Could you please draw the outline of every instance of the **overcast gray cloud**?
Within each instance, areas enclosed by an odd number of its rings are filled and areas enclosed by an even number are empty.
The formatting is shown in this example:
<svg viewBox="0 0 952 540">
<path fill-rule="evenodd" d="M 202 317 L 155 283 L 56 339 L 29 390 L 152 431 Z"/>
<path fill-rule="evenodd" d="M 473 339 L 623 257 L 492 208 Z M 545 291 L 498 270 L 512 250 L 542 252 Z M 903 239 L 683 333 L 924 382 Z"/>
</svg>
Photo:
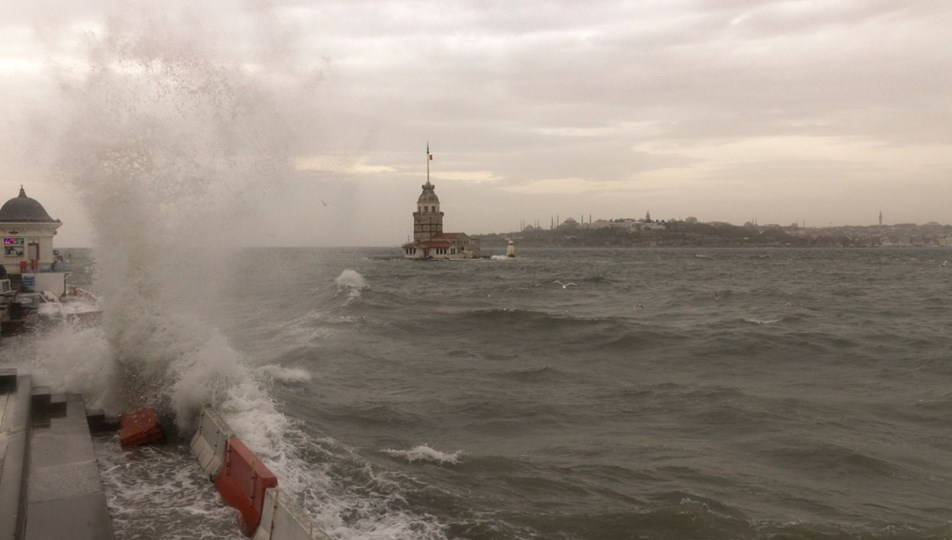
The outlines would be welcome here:
<svg viewBox="0 0 952 540">
<path fill-rule="evenodd" d="M 88 200 L 107 186 L 92 179 L 61 182 L 63 156 L 89 147 L 73 143 L 88 136 L 67 136 L 81 118 L 119 139 L 146 128 L 180 158 L 150 189 L 153 197 L 182 215 L 199 208 L 176 203 L 176 190 L 188 184 L 195 199 L 222 201 L 219 217 L 238 242 L 304 245 L 399 244 L 411 230 L 411 213 L 426 171 L 425 144 L 431 142 L 433 175 L 450 230 L 506 233 L 523 221 L 548 224 L 551 216 L 631 217 L 645 215 L 741 223 L 756 216 L 761 223 L 872 224 L 881 208 L 888 222 L 950 222 L 952 212 L 938 201 L 952 197 L 952 105 L 952 39 L 948 35 L 952 11 L 940 1 L 691 1 L 604 2 L 385 2 L 369 1 L 152 3 L 43 1 L 12 6 L 0 27 L 1 198 L 15 195 L 20 182 L 64 222 L 60 241 L 78 245 L 91 242 L 98 227 Z M 260 168 L 263 151 L 287 163 Z M 182 110 L 208 118 L 182 118 Z"/>
</svg>

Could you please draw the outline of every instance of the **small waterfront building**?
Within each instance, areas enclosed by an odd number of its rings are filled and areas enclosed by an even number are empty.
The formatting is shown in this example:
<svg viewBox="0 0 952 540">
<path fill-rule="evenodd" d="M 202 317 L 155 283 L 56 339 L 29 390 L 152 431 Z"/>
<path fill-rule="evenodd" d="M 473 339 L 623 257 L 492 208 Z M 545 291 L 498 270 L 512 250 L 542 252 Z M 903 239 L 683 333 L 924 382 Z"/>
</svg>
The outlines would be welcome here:
<svg viewBox="0 0 952 540">
<path fill-rule="evenodd" d="M 38 201 L 26 195 L 25 190 L 21 185 L 19 195 L 9 200 L 0 207 L 0 233 L 3 239 L 3 252 L 0 260 L 8 274 L 20 274 L 22 269 L 30 271 L 48 267 L 54 262 L 53 241 L 56 231 L 63 223 L 59 220 L 54 220 Z"/>
<path fill-rule="evenodd" d="M 447 233 L 443 232 L 443 221 L 444 213 L 440 209 L 440 202 L 435 192 L 435 187 L 428 178 L 426 184 L 422 185 L 422 192 L 417 201 L 417 208 L 413 215 L 414 230 L 413 241 L 407 243 L 402 246 L 405 258 L 412 259 L 471 259 L 480 257 L 480 245 L 479 240 L 470 237 L 464 233 L 456 232 Z"/>
<path fill-rule="evenodd" d="M 0 263 L 4 270 L 1 274 L 14 277 L 26 284 L 34 284 L 39 289 L 47 289 L 59 294 L 65 292 L 64 280 L 66 272 L 66 263 L 53 249 L 53 238 L 63 222 L 50 216 L 40 202 L 26 195 L 25 189 L 21 186 L 18 196 L 9 200 L 0 207 L 0 236 L 3 240 L 3 250 L 0 254 Z"/>
</svg>

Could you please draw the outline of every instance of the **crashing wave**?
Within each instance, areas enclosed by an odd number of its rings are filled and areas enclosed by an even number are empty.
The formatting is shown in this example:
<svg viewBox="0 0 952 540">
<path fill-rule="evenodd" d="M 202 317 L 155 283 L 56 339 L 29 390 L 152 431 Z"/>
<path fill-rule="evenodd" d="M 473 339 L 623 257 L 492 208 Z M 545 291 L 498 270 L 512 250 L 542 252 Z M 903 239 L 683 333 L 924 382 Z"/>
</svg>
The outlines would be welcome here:
<svg viewBox="0 0 952 540">
<path fill-rule="evenodd" d="M 368 287 L 365 278 L 359 273 L 350 269 L 345 269 L 335 280 L 339 293 L 347 291 L 347 303 L 355 301 L 361 298 L 361 290 Z"/>
</svg>

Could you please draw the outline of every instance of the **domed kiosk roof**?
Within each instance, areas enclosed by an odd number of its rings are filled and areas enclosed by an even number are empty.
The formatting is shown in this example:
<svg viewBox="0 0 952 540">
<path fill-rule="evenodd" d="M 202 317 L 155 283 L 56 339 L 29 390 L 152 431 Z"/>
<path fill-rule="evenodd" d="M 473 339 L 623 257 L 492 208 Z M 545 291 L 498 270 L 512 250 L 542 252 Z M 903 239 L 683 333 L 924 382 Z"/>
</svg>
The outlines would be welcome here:
<svg viewBox="0 0 952 540">
<path fill-rule="evenodd" d="M 22 185 L 18 196 L 9 200 L 0 208 L 0 222 L 57 222 L 47 212 L 41 204 L 34 199 L 27 196 Z"/>
<path fill-rule="evenodd" d="M 423 190 L 421 194 L 418 199 L 418 203 L 439 203 L 439 199 L 434 191 L 435 186 L 429 182 L 429 179 L 426 184 L 422 186 Z"/>
</svg>

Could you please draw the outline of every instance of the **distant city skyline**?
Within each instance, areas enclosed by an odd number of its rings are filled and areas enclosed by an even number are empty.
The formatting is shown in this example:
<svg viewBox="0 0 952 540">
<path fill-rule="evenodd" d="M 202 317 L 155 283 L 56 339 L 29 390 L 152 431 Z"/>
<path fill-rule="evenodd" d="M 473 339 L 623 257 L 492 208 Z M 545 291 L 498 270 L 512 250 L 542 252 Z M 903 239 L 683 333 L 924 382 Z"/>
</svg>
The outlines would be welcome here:
<svg viewBox="0 0 952 540">
<path fill-rule="evenodd" d="M 821 229 L 830 228 L 863 227 L 871 227 L 918 226 L 925 226 L 931 224 L 946 226 L 952 226 L 952 224 L 934 221 L 926 222 L 906 222 L 890 223 L 884 222 L 880 213 L 877 223 L 863 224 L 851 224 L 847 223 L 834 225 L 824 224 L 809 224 L 804 220 L 788 223 L 766 222 L 762 224 L 758 218 L 752 218 L 742 223 L 736 223 L 719 220 L 704 221 L 698 219 L 694 216 L 689 216 L 682 218 L 670 218 L 650 219 L 655 222 L 695 220 L 700 223 L 724 223 L 741 226 L 751 224 L 757 226 L 769 226 L 815 228 Z M 560 216 L 552 216 L 548 227 L 542 226 L 539 222 L 529 223 L 524 220 L 520 223 L 518 230 L 523 230 L 529 226 L 544 229 L 553 229 L 572 221 L 579 224 L 596 223 L 610 221 L 648 221 L 644 218 L 637 218 L 632 216 L 608 218 L 592 218 L 590 214 L 587 220 L 583 214 L 577 219 L 573 216 L 567 216 L 559 222 Z"/>
<path fill-rule="evenodd" d="M 842 226 L 887 223 L 952 222 L 952 111 L 949 107 L 952 12 L 939 0 L 910 3 L 719 2 L 678 0 L 662 3 L 606 1 L 533 4 L 451 2 L 355 1 L 243 3 L 230 1 L 149 3 L 48 0 L 9 6 L 0 27 L 0 201 L 15 197 L 21 185 L 63 223 L 56 245 L 82 246 L 101 241 L 117 220 L 141 222 L 141 231 L 165 231 L 160 224 L 174 221 L 221 229 L 215 239 L 236 245 L 400 245 L 412 231 L 411 213 L 427 169 L 440 197 L 448 228 L 477 234 L 517 230 L 521 223 L 547 222 L 553 215 L 608 219 L 641 216 L 709 221 Z"/>
</svg>

